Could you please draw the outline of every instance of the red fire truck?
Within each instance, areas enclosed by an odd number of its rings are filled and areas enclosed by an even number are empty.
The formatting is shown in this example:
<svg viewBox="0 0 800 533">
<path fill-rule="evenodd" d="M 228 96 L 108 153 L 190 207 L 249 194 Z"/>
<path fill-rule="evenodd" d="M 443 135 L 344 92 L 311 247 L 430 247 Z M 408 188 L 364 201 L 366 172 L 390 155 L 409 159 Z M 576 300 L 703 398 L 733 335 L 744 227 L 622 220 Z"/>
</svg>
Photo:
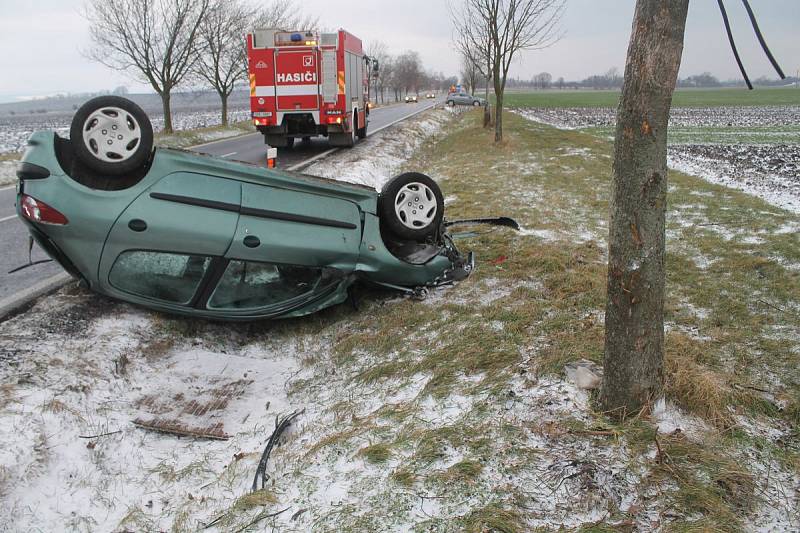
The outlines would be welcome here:
<svg viewBox="0 0 800 533">
<path fill-rule="evenodd" d="M 361 40 L 344 30 L 333 33 L 322 33 L 307 31 L 284 31 L 276 29 L 259 29 L 247 35 L 247 45 L 252 117 L 256 127 L 264 135 L 266 143 L 273 147 L 291 147 L 296 139 L 320 135 L 327 136 L 332 146 L 353 146 L 358 138 L 366 138 L 369 112 L 369 77 L 372 70 L 378 68 L 364 53 Z"/>
</svg>

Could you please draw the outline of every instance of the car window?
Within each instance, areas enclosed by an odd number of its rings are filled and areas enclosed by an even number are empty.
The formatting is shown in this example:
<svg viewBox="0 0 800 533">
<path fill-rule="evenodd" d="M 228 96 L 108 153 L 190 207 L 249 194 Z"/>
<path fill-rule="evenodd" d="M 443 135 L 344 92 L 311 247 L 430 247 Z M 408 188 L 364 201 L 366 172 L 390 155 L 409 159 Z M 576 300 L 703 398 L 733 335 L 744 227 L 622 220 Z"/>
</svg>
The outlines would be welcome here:
<svg viewBox="0 0 800 533">
<path fill-rule="evenodd" d="M 271 306 L 311 293 L 319 287 L 327 286 L 333 278 L 333 269 L 231 260 L 207 304 L 209 309 L 250 309 Z"/>
<path fill-rule="evenodd" d="M 126 251 L 118 256 L 109 274 L 109 283 L 118 289 L 132 294 L 185 305 L 191 301 L 210 263 L 210 257 L 147 251 Z"/>
</svg>

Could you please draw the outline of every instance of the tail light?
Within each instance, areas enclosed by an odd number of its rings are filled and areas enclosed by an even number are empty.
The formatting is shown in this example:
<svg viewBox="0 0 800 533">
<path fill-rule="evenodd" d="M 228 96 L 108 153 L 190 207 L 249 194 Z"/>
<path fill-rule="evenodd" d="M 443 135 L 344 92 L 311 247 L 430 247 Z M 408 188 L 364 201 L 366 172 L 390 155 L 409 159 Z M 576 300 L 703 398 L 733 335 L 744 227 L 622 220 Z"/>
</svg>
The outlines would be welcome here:
<svg viewBox="0 0 800 533">
<path fill-rule="evenodd" d="M 23 215 L 27 219 L 33 222 L 57 225 L 64 225 L 68 224 L 67 218 L 60 212 L 43 202 L 25 194 L 20 195 L 21 211 Z"/>
</svg>

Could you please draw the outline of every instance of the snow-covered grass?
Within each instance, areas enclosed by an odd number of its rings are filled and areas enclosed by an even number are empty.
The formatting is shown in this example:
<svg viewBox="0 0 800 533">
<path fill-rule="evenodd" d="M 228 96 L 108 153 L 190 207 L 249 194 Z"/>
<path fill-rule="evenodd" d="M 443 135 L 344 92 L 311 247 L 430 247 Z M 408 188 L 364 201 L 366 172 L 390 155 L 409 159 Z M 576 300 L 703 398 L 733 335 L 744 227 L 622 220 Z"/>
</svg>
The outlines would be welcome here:
<svg viewBox="0 0 800 533">
<path fill-rule="evenodd" d="M 17 179 L 16 174 L 16 170 L 18 158 L 16 154 L 13 156 L 8 155 L 4 157 L 0 157 L 0 187 L 7 186 L 16 183 Z"/>
<path fill-rule="evenodd" d="M 434 143 L 442 134 L 443 126 L 451 121 L 455 113 L 450 110 L 436 110 L 421 115 L 412 120 L 404 121 L 401 127 L 392 128 L 369 137 L 367 142 L 358 143 L 355 147 L 330 159 L 322 160 L 304 170 L 310 174 L 370 186 L 380 190 L 384 183 L 394 176 L 405 171 L 415 170 L 405 166 L 408 160 L 424 143 L 429 144 Z"/>
<path fill-rule="evenodd" d="M 478 253 L 478 270 L 460 284 L 435 291 L 423 302 L 365 289 L 358 292 L 359 310 L 343 305 L 302 319 L 248 324 L 224 324 L 169 317 L 105 299 L 71 286 L 0 326 L 0 426 L 14 429 L 0 434 L 0 500 L 8 530 L 199 530 L 235 531 L 248 527 L 285 531 L 518 531 L 572 529 L 595 530 L 797 530 L 800 408 L 797 341 L 800 286 L 790 264 L 800 264 L 799 218 L 744 194 L 673 172 L 668 218 L 667 399 L 652 415 L 616 425 L 594 409 L 594 393 L 578 387 L 569 369 L 584 366 L 593 372 L 602 357 L 606 226 L 610 144 L 581 132 L 557 130 L 508 115 L 505 144 L 495 148 L 476 111 L 450 120 L 444 111 L 421 116 L 411 125 L 373 137 L 357 162 L 344 150 L 326 164 L 376 187 L 382 176 L 418 168 L 438 178 L 448 198 L 449 218 L 514 215 L 527 231 L 482 227 L 459 229 L 458 246 Z M 223 411 L 227 442 L 197 440 L 153 433 L 131 426 L 145 395 L 173 396 L 222 379 L 252 379 L 253 383 Z M 284 444 L 271 453 L 265 490 L 249 492 L 260 454 L 279 414 L 306 409 Z M 406 131 L 420 138 L 394 144 Z M 380 163 L 384 149 L 392 156 L 385 167 Z M 698 267 L 698 256 L 715 260 Z"/>
<path fill-rule="evenodd" d="M 227 127 L 219 125 L 204 127 L 198 127 L 182 130 L 178 130 L 172 134 L 168 134 L 160 133 L 156 135 L 155 145 L 172 148 L 188 148 L 195 145 L 202 144 L 223 139 L 256 132 L 254 127 L 249 119 L 244 119 L 236 122 L 231 121 Z"/>
</svg>

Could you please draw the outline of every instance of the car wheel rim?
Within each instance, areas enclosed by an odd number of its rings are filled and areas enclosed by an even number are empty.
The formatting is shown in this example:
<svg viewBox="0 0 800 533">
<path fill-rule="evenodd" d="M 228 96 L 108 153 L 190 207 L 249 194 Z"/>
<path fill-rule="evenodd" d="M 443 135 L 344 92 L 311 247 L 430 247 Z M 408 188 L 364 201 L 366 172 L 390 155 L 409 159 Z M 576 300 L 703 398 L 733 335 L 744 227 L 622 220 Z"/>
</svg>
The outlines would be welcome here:
<svg viewBox="0 0 800 533">
<path fill-rule="evenodd" d="M 418 230 L 426 228 L 432 223 L 436 216 L 438 210 L 437 199 L 431 188 L 422 183 L 416 182 L 412 182 L 402 187 L 398 192 L 395 198 L 395 212 L 399 221 L 407 228 Z"/>
<path fill-rule="evenodd" d="M 135 117 L 129 112 L 117 107 L 103 107 L 92 112 L 85 122 L 83 128 L 83 141 L 93 156 L 104 162 L 115 163 L 123 162 L 133 157 L 141 141 L 141 127 Z"/>
</svg>

